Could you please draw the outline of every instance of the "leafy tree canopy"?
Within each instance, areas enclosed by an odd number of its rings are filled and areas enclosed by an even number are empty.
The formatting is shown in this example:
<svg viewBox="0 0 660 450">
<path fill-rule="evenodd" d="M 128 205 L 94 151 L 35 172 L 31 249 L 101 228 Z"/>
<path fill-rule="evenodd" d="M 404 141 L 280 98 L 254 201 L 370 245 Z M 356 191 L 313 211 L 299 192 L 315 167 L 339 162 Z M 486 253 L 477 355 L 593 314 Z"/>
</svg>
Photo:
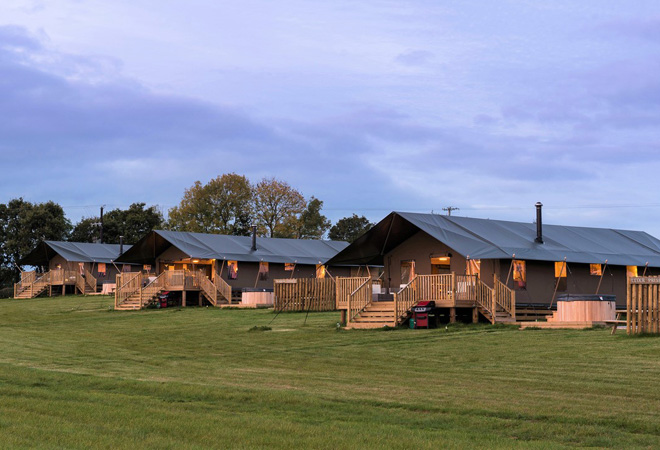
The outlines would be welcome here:
<svg viewBox="0 0 660 450">
<path fill-rule="evenodd" d="M 41 240 L 66 240 L 71 232 L 71 223 L 66 217 L 61 206 L 51 201 L 34 204 L 19 198 L 10 201 L 6 204 L 0 204 L 0 284 L 9 285 L 18 280 L 18 272 L 16 265 L 19 259 L 34 249 Z"/>
<path fill-rule="evenodd" d="M 168 227 L 173 230 L 182 231 L 214 233 L 236 235 L 249 235 L 253 210 L 253 188 L 246 177 L 233 173 L 218 176 L 205 185 L 197 180 L 192 187 L 186 190 L 180 204 L 170 209 Z"/>
<path fill-rule="evenodd" d="M 150 231 L 163 226 L 163 216 L 154 205 L 147 208 L 145 203 L 133 203 L 127 210 L 115 209 L 104 214 L 103 227 L 103 243 L 119 244 L 120 236 L 124 236 L 124 242 L 132 245 Z M 71 241 L 78 242 L 98 242 L 100 238 L 100 218 L 96 217 L 84 218 L 77 223 L 71 235 Z"/>
<path fill-rule="evenodd" d="M 295 238 L 300 228 L 301 216 L 307 205 L 303 195 L 285 182 L 272 178 L 265 178 L 255 186 L 254 192 L 255 206 L 255 221 L 261 233 L 270 237 L 287 238 Z"/>
<path fill-rule="evenodd" d="M 327 231 L 330 227 L 331 223 L 325 216 L 320 213 L 324 202 L 312 196 L 307 203 L 307 207 L 301 215 L 299 229 L 297 237 L 303 239 L 322 239 Z"/>
<path fill-rule="evenodd" d="M 330 240 L 343 240 L 351 243 L 375 225 L 365 217 L 354 214 L 352 216 L 343 218 L 337 221 L 335 225 L 331 227 L 328 235 Z"/>
</svg>

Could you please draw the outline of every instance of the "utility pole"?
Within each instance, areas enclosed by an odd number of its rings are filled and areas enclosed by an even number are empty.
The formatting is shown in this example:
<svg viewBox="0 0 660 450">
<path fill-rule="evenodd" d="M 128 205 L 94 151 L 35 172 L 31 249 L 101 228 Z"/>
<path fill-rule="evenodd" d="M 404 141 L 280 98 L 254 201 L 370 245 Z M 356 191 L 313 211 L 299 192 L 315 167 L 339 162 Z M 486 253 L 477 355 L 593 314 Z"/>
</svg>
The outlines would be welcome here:
<svg viewBox="0 0 660 450">
<path fill-rule="evenodd" d="M 460 208 L 451 206 L 446 207 L 442 208 L 443 211 L 447 211 L 447 215 L 450 216 L 451 216 L 451 212 L 454 211 L 460 210 Z"/>
<path fill-rule="evenodd" d="M 103 214 L 104 206 L 106 205 L 104 205 L 100 207 L 100 243 L 103 243 Z"/>
</svg>

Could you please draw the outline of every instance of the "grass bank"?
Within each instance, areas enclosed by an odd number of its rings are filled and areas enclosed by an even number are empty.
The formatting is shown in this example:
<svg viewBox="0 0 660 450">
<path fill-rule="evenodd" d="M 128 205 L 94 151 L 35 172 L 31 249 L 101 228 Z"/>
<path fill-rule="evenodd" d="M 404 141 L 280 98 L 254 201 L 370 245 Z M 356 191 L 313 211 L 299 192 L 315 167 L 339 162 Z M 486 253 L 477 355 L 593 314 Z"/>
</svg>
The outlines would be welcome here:
<svg viewBox="0 0 660 450">
<path fill-rule="evenodd" d="M 525 330 L 487 326 L 456 326 L 434 330 L 336 331 L 337 313 L 281 314 L 276 318 L 271 310 L 226 310 L 199 308 L 112 312 L 110 297 L 71 297 L 24 300 L 0 300 L 0 442 L 6 447 L 127 448 L 205 448 L 304 447 L 325 448 L 538 447 L 588 446 L 601 447 L 660 447 L 660 338 L 632 338 L 600 329 L 583 331 Z"/>
</svg>

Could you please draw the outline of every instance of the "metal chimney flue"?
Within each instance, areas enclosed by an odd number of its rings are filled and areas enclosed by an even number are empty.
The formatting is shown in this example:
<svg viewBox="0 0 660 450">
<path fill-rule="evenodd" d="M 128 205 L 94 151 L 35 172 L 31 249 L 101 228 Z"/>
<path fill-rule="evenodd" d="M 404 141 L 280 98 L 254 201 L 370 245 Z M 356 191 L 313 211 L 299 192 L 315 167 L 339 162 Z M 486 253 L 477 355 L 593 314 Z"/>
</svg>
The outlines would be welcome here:
<svg viewBox="0 0 660 450">
<path fill-rule="evenodd" d="M 256 226 L 252 226 L 252 246 L 251 251 L 256 251 L 257 249 L 257 243 L 256 245 L 257 237 L 257 228 Z"/>
<path fill-rule="evenodd" d="M 537 235 L 535 241 L 537 243 L 542 244 L 544 243 L 543 239 L 542 226 L 542 206 L 543 206 L 541 202 L 538 202 L 535 204 L 536 208 L 536 215 Z"/>
<path fill-rule="evenodd" d="M 119 239 L 119 247 L 120 245 L 119 251 L 120 255 L 123 254 L 123 248 L 124 240 L 124 236 L 120 236 Z"/>
</svg>

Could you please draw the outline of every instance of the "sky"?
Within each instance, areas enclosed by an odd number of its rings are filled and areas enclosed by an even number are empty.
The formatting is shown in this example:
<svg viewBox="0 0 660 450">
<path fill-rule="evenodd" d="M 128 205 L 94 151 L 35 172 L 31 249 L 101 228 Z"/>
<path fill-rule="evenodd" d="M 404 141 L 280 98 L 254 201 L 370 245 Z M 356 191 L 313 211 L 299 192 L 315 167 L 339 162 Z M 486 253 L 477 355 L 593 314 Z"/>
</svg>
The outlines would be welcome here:
<svg viewBox="0 0 660 450">
<path fill-rule="evenodd" d="M 157 206 L 165 213 L 180 202 L 186 188 L 230 171 L 245 175 L 254 183 L 268 176 L 284 180 L 308 198 L 314 196 L 324 201 L 323 213 L 333 221 L 357 213 L 377 222 L 393 210 L 444 214 L 443 207 L 458 207 L 453 215 L 533 222 L 537 200 L 544 203 L 544 223 L 644 230 L 660 238 L 660 2 L 639 0 L 531 1 L 364 0 L 360 1 L 170 0 L 3 0 L 0 6 L 0 204 L 18 196 L 33 202 L 56 201 L 73 222 L 97 214 L 100 206 L 125 208 L 135 201 Z"/>
</svg>

